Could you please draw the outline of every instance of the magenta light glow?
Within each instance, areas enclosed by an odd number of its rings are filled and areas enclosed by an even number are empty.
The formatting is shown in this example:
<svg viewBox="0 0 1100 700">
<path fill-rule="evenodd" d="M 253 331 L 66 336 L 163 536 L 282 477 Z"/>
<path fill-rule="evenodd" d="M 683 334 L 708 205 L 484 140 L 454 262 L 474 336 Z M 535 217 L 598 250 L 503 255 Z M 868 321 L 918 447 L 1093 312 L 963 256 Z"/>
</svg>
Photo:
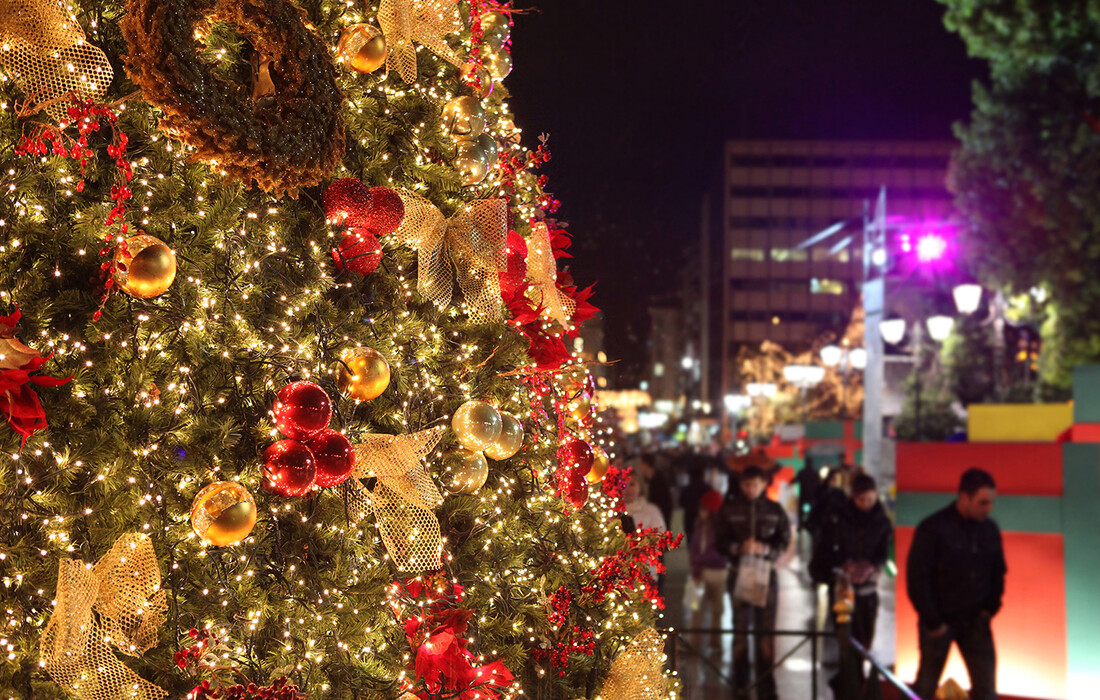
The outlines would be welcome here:
<svg viewBox="0 0 1100 700">
<path fill-rule="evenodd" d="M 926 234 L 918 238 L 916 247 L 918 260 L 922 262 L 931 262 L 939 260 L 944 256 L 947 248 L 946 240 L 941 236 L 934 234 Z"/>
</svg>

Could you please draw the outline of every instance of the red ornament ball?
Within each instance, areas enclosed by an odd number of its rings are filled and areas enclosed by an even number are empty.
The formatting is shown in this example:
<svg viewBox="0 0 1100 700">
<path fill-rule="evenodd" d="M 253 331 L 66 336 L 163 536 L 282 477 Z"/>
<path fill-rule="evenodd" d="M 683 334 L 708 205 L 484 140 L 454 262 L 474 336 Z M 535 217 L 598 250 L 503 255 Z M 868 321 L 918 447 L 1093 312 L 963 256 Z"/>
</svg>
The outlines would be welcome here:
<svg viewBox="0 0 1100 700">
<path fill-rule="evenodd" d="M 297 381 L 280 388 L 273 406 L 275 425 L 282 434 L 294 440 L 308 441 L 321 430 L 327 427 L 332 415 L 331 402 L 326 392 L 313 382 Z"/>
<path fill-rule="evenodd" d="M 295 440 L 281 440 L 268 447 L 264 452 L 263 485 L 266 490 L 285 497 L 294 497 L 306 494 L 314 484 L 316 470 L 314 456 L 307 446 Z"/>
<path fill-rule="evenodd" d="M 400 197 L 393 189 L 378 186 L 370 189 L 372 200 L 372 207 L 364 225 L 379 237 L 391 234 L 397 230 L 403 221 L 405 210 L 403 202 Z"/>
<path fill-rule="evenodd" d="M 594 466 L 595 456 L 591 447 L 585 441 L 572 437 L 568 437 L 560 444 L 557 454 L 559 467 L 569 472 L 571 478 L 580 477 L 581 481 Z"/>
<path fill-rule="evenodd" d="M 354 178 L 341 178 L 330 184 L 323 193 L 322 203 L 326 218 L 329 222 L 351 228 L 365 226 L 369 220 L 372 208 L 372 198 L 371 189 L 365 184 Z"/>
<path fill-rule="evenodd" d="M 347 479 L 351 472 L 355 462 L 354 448 L 346 436 L 336 430 L 326 429 L 309 441 L 308 446 L 313 455 L 316 468 L 315 482 L 317 486 L 326 488 L 338 485 Z"/>
<path fill-rule="evenodd" d="M 589 484 L 585 476 L 571 472 L 566 481 L 566 487 L 563 491 L 562 497 L 574 508 L 578 509 L 582 508 L 587 502 L 589 495 Z"/>
<path fill-rule="evenodd" d="M 353 228 L 343 239 L 338 247 L 332 249 L 332 257 L 337 270 L 342 271 L 346 268 L 351 271 L 362 275 L 366 275 L 374 271 L 380 263 L 382 258 L 382 249 L 376 237 L 369 231 L 363 228 Z"/>
</svg>

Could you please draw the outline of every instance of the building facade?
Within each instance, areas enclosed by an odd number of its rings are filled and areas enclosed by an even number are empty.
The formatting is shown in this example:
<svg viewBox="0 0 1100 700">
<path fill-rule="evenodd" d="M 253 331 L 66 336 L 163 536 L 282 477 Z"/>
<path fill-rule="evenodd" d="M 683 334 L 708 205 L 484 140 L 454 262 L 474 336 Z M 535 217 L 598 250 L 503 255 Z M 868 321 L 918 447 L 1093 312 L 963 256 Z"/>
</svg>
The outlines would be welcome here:
<svg viewBox="0 0 1100 700">
<path fill-rule="evenodd" d="M 740 347 L 773 341 L 793 350 L 805 348 L 827 331 L 842 332 L 859 300 L 863 273 L 862 224 L 854 224 L 843 234 L 804 250 L 799 245 L 832 224 L 846 220 L 862 220 L 868 201 L 872 205 L 881 187 L 887 187 L 890 215 L 916 220 L 941 220 L 952 212 L 952 197 L 945 184 L 953 142 L 861 141 L 760 141 L 727 141 L 725 148 L 723 208 L 724 247 L 721 337 L 722 393 L 735 393 L 740 389 L 735 360 Z M 851 234 L 851 244 L 837 251 L 832 247 Z"/>
</svg>

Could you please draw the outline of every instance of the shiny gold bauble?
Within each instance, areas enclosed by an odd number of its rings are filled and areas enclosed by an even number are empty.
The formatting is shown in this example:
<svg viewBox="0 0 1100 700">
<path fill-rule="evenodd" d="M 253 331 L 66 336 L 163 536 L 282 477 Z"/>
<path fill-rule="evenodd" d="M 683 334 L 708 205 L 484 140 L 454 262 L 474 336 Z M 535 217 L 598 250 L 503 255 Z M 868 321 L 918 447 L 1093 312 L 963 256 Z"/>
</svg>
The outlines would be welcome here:
<svg viewBox="0 0 1100 700">
<path fill-rule="evenodd" d="M 558 381 L 566 398 L 571 399 L 580 395 L 585 391 L 588 386 L 588 374 L 586 369 L 582 366 L 575 366 L 561 373 Z"/>
<path fill-rule="evenodd" d="M 442 124 L 444 132 L 452 137 L 461 138 L 475 139 L 484 131 L 486 122 L 484 109 L 479 99 L 471 96 L 461 96 L 449 100 L 444 107 L 442 114 Z"/>
<path fill-rule="evenodd" d="M 483 65 L 495 81 L 501 81 L 512 71 L 512 59 L 511 55 L 508 51 L 502 50 L 500 51 L 487 51 L 483 56 L 482 61 Z M 489 47 L 483 47 L 484 52 Z"/>
<path fill-rule="evenodd" d="M 225 546 L 235 544 L 245 539 L 251 532 L 257 520 L 257 508 L 253 497 L 245 487 L 236 482 L 220 481 L 206 486 L 195 496 L 190 511 L 190 518 L 193 529 L 203 539 L 216 546 Z"/>
<path fill-rule="evenodd" d="M 367 24 L 354 24 L 345 28 L 339 40 L 337 51 L 339 57 L 347 67 L 361 73 L 372 73 L 381 67 L 385 62 L 387 54 L 387 47 L 385 38 L 379 30 Z"/>
<path fill-rule="evenodd" d="M 483 133 L 478 138 L 476 142 L 479 147 L 485 153 L 487 165 L 490 169 L 496 166 L 498 159 L 498 145 L 495 139 L 487 133 Z"/>
<path fill-rule="evenodd" d="M 158 296 L 170 288 L 176 273 L 176 264 L 175 253 L 165 244 L 155 237 L 143 234 L 129 237 L 124 243 L 130 258 L 124 256 L 122 246 L 116 249 L 113 258 L 115 268 L 113 276 L 116 285 L 123 291 L 135 297 L 144 299 Z"/>
<path fill-rule="evenodd" d="M 480 452 L 459 447 L 445 454 L 443 460 L 443 482 L 446 489 L 453 494 L 473 494 L 484 485 L 488 475 L 488 464 L 484 455 Z"/>
<path fill-rule="evenodd" d="M 592 449 L 594 457 L 594 461 L 592 469 L 585 475 L 589 483 L 596 483 L 602 480 L 607 473 L 610 467 L 610 461 L 609 457 L 604 449 L 598 446 L 592 445 Z"/>
<path fill-rule="evenodd" d="M 380 352 L 368 347 L 358 347 L 343 353 L 337 369 L 339 390 L 345 395 L 360 401 L 367 401 L 375 398 L 382 394 L 388 386 L 391 375 L 390 367 Z"/>
<path fill-rule="evenodd" d="M 482 66 L 470 63 L 465 63 L 460 70 L 463 80 L 467 83 L 471 83 L 471 76 L 476 72 L 480 86 L 476 88 L 471 87 L 471 89 L 476 91 L 477 95 L 482 99 L 489 97 L 492 92 L 494 85 L 492 78 L 488 71 Z"/>
<path fill-rule="evenodd" d="M 456 410 L 452 418 L 452 427 L 461 446 L 467 449 L 480 452 L 489 448 L 500 438 L 503 422 L 500 414 L 495 407 L 483 401 L 477 400 L 472 400 L 464 403 Z"/>
<path fill-rule="evenodd" d="M 494 460 L 505 460 L 516 454 L 522 445 L 524 434 L 522 424 L 511 414 L 503 411 L 499 411 L 502 422 L 501 434 L 494 443 L 485 449 L 485 455 Z"/>
<path fill-rule="evenodd" d="M 510 36 L 510 19 L 505 13 L 497 12 L 490 12 L 482 15 L 480 19 L 481 23 L 481 41 L 493 51 L 498 51 L 502 49 Z"/>
<path fill-rule="evenodd" d="M 464 185 L 473 185 L 482 182 L 489 173 L 489 164 L 487 155 L 477 142 L 463 140 L 458 143 L 453 166 L 462 176 Z"/>
</svg>

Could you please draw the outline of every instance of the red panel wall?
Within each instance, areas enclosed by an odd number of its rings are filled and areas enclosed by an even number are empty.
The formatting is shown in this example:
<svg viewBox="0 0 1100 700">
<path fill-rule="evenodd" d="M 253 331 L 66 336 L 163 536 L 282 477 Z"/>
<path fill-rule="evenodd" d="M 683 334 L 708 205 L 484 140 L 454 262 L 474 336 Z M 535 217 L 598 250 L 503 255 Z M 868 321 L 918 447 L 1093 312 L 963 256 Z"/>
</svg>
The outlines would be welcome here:
<svg viewBox="0 0 1100 700">
<path fill-rule="evenodd" d="M 1066 698 L 1067 648 L 1064 549 L 1062 535 L 1007 532 L 1003 534 L 1008 570 L 1003 610 L 995 619 L 993 627 L 998 656 L 998 688 L 1001 693 L 1021 697 Z M 901 680 L 910 682 L 915 678 L 918 661 L 917 618 L 905 590 L 906 559 L 911 545 L 914 527 L 897 527 L 896 544 L 898 570 L 896 608 L 897 632 L 897 671 Z M 953 649 L 944 678 L 953 677 L 964 687 L 969 687 L 967 675 L 957 649 Z"/>
<path fill-rule="evenodd" d="M 1060 496 L 1063 490 L 1062 469 L 1062 445 L 1053 443 L 911 443 L 899 442 L 896 446 L 896 478 L 898 492 L 931 492 L 956 493 L 959 478 L 966 469 L 977 466 L 990 472 L 994 477 L 1000 494 Z"/>
</svg>

